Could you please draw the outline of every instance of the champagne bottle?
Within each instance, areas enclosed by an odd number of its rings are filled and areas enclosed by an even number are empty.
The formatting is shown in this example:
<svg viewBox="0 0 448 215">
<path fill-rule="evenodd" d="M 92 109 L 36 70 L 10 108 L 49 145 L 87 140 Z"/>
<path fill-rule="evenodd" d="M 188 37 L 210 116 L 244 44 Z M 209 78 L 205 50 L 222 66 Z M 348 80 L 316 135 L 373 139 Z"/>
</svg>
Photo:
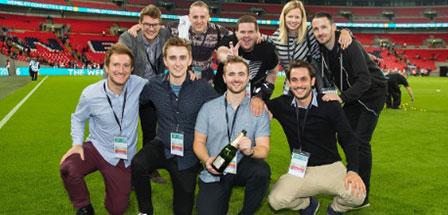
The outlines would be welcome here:
<svg viewBox="0 0 448 215">
<path fill-rule="evenodd" d="M 237 150 L 237 145 L 241 138 L 245 136 L 247 132 L 246 130 L 242 130 L 240 134 L 230 143 L 228 145 L 224 147 L 215 159 L 212 164 L 212 167 L 217 171 L 221 173 L 225 170 L 236 154 Z"/>
</svg>

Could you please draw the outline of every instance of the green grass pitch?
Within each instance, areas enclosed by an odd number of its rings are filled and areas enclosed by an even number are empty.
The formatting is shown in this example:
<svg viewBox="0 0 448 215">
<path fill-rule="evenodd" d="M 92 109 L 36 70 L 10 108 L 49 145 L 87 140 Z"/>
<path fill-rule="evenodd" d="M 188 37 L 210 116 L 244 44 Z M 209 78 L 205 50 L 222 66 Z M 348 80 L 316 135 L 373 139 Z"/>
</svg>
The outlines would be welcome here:
<svg viewBox="0 0 448 215">
<path fill-rule="evenodd" d="M 373 165 L 371 188 L 370 207 L 361 210 L 349 212 L 348 214 L 371 215 L 399 215 L 418 214 L 439 215 L 448 214 L 448 131 L 448 78 L 411 77 L 409 81 L 415 95 L 416 103 L 400 110 L 383 110 L 372 141 Z M 75 214 L 59 175 L 59 163 L 62 156 L 71 146 L 70 127 L 70 115 L 75 109 L 82 89 L 102 77 L 82 77 L 50 76 L 0 130 L 0 214 Z M 267 160 L 272 170 L 271 187 L 287 169 L 289 162 L 289 151 L 283 131 L 275 119 L 272 123 L 271 150 Z M 36 86 L 38 82 L 28 82 L 24 80 L 12 80 L 2 76 L 0 80 L 2 99 L 0 103 L 0 120 Z M 164 185 L 153 184 L 153 200 L 156 215 L 171 215 L 172 196 L 171 183 Z M 97 172 L 86 177 L 93 205 L 98 214 L 108 214 L 103 205 L 104 197 L 104 186 L 101 175 Z M 230 202 L 229 215 L 237 214 L 242 206 L 244 188 L 234 188 Z M 272 211 L 265 198 L 257 214 L 262 215 L 282 214 L 298 214 L 298 211 Z M 326 208 L 332 197 L 325 195 L 316 196 L 321 204 L 319 215 L 326 214 Z M 137 202 L 134 192 L 130 197 L 130 203 L 126 214 L 137 214 Z M 16 82 L 23 87 L 14 92 L 8 88 L 13 88 Z M 403 103 L 409 102 L 409 97 L 403 89 Z M 164 170 L 160 170 L 163 177 L 169 179 L 169 174 Z M 279 77 L 277 86 L 282 86 L 283 78 Z M 277 87 L 275 95 L 279 95 L 281 87 Z M 6 87 L 5 83 L 11 84 Z"/>
</svg>

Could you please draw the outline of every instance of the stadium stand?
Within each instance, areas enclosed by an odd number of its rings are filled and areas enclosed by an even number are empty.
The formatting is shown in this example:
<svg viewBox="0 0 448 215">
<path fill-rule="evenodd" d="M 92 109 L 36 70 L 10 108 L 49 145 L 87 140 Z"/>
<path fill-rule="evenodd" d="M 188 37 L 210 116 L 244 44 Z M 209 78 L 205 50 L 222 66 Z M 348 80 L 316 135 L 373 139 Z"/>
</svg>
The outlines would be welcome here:
<svg viewBox="0 0 448 215">
<path fill-rule="evenodd" d="M 68 3 L 66 1 L 62 0 L 26 0 L 30 2 L 43 3 L 47 4 L 62 5 L 68 5 Z"/>
<path fill-rule="evenodd" d="M 109 3 L 97 3 L 91 2 L 75 1 L 71 1 L 72 5 L 78 7 L 96 8 L 101 9 L 118 10 L 122 10 L 120 7 L 115 4 Z"/>
<path fill-rule="evenodd" d="M 102 36 L 103 31 L 110 35 L 109 29 L 113 27 L 128 28 L 137 23 L 122 21 L 119 16 L 110 21 L 96 20 L 94 26 L 88 15 L 83 18 L 59 18 L 53 17 L 52 22 L 43 17 L 14 15 L 3 12 L 0 16 L 0 26 L 26 32 L 12 32 L 28 46 L 33 48 L 31 56 L 43 55 L 52 62 L 74 60 L 80 65 L 82 61 L 77 57 L 73 58 L 71 52 L 75 51 L 84 54 L 88 61 L 99 63 L 103 60 L 105 51 L 110 45 L 118 40 L 118 36 Z M 370 33 L 369 30 L 359 34 L 355 28 L 353 33 L 361 43 L 373 54 L 382 60 L 381 65 L 385 68 L 404 68 L 409 64 L 421 68 L 436 68 L 435 62 L 442 62 L 447 60 L 448 54 L 445 49 L 448 38 L 448 33 L 416 33 L 409 29 L 407 33 L 400 32 L 392 33 Z M 448 22 L 448 6 L 414 7 L 373 7 L 311 6 L 305 6 L 309 18 L 318 11 L 326 11 L 332 14 L 336 22 L 383 23 L 425 23 L 432 22 L 428 17 L 424 17 L 424 12 L 430 10 L 438 13 L 433 22 Z M 259 19 L 278 20 L 283 5 L 277 4 L 260 4 L 236 2 L 209 2 L 209 5 L 215 5 L 221 8 L 219 15 L 211 13 L 212 17 L 238 18 L 249 13 Z M 39 2 L 44 3 L 117 10 L 123 10 L 139 12 L 144 7 L 149 4 L 157 4 L 157 0 L 128 0 L 120 7 L 106 0 L 60 0 L 56 1 L 40 0 L 28 0 L 32 2 Z M 70 26 L 69 39 L 66 46 L 52 33 L 38 32 L 40 23 Z M 170 11 L 161 7 L 162 14 L 187 15 L 189 6 L 195 1 L 170 0 L 177 6 Z M 261 25 L 260 32 L 270 35 L 275 31 L 276 26 L 265 26 Z M 434 49 L 431 45 L 431 40 L 443 40 L 442 49 Z M 250 11 L 254 7 L 263 9 L 266 11 L 258 16 Z M 7 48 L 4 42 L 0 40 L 0 49 L 3 53 L 7 53 Z M 351 17 L 345 17 L 340 14 L 341 11 L 348 11 L 352 13 Z M 390 19 L 384 16 L 383 12 L 393 12 L 394 16 Z M 380 41 L 384 42 L 393 48 L 380 48 Z M 234 25 L 226 24 L 229 29 L 234 30 Z M 26 57 L 22 55 L 17 58 L 26 61 Z M 60 57 L 56 57 L 54 53 L 59 53 Z M 17 51 L 17 47 L 12 48 Z"/>
</svg>

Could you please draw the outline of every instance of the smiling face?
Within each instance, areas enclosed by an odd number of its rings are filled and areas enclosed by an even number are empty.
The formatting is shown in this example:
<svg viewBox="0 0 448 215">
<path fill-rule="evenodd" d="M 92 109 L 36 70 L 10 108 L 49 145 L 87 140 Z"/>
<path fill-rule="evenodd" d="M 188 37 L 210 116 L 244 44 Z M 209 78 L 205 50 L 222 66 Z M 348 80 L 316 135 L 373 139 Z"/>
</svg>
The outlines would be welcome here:
<svg viewBox="0 0 448 215">
<path fill-rule="evenodd" d="M 333 22 L 333 25 L 328 18 L 324 17 L 319 17 L 321 18 L 314 18 L 312 21 L 312 27 L 313 33 L 315 37 L 320 44 L 324 45 L 331 50 L 333 48 L 335 40 L 335 36 L 336 26 Z"/>
<path fill-rule="evenodd" d="M 149 16 L 143 16 L 143 19 L 139 22 L 142 30 L 142 32 L 146 40 L 148 40 L 148 42 L 150 42 L 156 38 L 159 32 L 160 28 L 160 19 L 158 18 L 153 18 Z"/>
<path fill-rule="evenodd" d="M 311 92 L 312 86 L 313 86 L 315 82 L 315 77 L 311 78 L 308 69 L 304 67 L 297 67 L 299 68 L 295 68 L 291 69 L 290 76 L 288 80 L 288 83 L 290 87 L 290 91 L 292 92 L 296 99 L 296 100 L 303 101 L 309 99 L 310 99 Z"/>
<path fill-rule="evenodd" d="M 165 65 L 168 67 L 169 72 L 170 82 L 178 80 L 180 80 L 182 83 L 186 76 L 187 70 L 192 61 L 192 60 L 191 56 L 186 47 L 180 46 L 171 46 L 167 48 L 165 58 L 164 56 L 164 61 Z"/>
<path fill-rule="evenodd" d="M 204 7 L 198 6 L 193 6 L 192 8 L 191 6 L 189 13 L 189 17 L 192 27 L 193 31 L 196 33 L 203 33 L 205 32 L 207 28 L 207 24 L 210 18 L 208 9 Z"/>
<path fill-rule="evenodd" d="M 245 89 L 247 84 L 249 81 L 249 76 L 247 67 L 244 63 L 240 62 L 233 62 L 235 63 L 230 63 L 225 66 L 225 71 L 223 75 L 224 82 L 226 83 L 227 87 L 227 88 L 231 93 L 236 94 L 245 93 Z"/>
<path fill-rule="evenodd" d="M 294 33 L 298 33 L 297 32 L 302 23 L 302 13 L 300 9 L 298 8 L 297 8 L 290 10 L 285 16 L 285 21 L 287 29 L 290 34 Z"/>
<path fill-rule="evenodd" d="M 236 35 L 240 44 L 240 46 L 243 50 L 247 51 L 251 51 L 255 45 L 258 36 L 255 24 L 253 23 L 242 23 L 238 24 L 238 30 L 236 31 Z"/>
<path fill-rule="evenodd" d="M 108 82 L 109 86 L 113 86 L 120 87 L 124 86 L 129 78 L 133 69 L 131 62 L 131 58 L 126 54 L 112 54 L 110 57 L 110 61 L 109 65 L 105 65 L 105 70 L 108 74 Z"/>
</svg>

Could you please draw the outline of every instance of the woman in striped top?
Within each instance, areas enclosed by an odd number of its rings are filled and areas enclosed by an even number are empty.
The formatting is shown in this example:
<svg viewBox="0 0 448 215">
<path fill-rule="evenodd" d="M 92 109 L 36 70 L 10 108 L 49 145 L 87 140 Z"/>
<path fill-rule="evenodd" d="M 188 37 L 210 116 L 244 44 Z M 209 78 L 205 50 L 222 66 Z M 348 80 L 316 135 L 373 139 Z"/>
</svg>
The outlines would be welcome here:
<svg viewBox="0 0 448 215">
<path fill-rule="evenodd" d="M 292 60 L 305 60 L 311 63 L 313 60 L 318 61 L 320 60 L 320 52 L 319 45 L 313 34 L 311 26 L 307 25 L 306 11 L 305 10 L 302 2 L 297 0 L 292 0 L 283 7 L 280 17 L 280 24 L 278 29 L 270 36 L 266 35 L 262 35 L 263 40 L 272 43 L 275 47 L 280 60 L 280 64 L 285 71 Z M 342 33 L 340 38 L 339 43 L 344 44 L 343 47 L 346 47 L 353 42 L 349 31 L 344 29 L 340 32 Z M 286 81 L 282 93 L 287 94 L 289 90 Z"/>
</svg>

